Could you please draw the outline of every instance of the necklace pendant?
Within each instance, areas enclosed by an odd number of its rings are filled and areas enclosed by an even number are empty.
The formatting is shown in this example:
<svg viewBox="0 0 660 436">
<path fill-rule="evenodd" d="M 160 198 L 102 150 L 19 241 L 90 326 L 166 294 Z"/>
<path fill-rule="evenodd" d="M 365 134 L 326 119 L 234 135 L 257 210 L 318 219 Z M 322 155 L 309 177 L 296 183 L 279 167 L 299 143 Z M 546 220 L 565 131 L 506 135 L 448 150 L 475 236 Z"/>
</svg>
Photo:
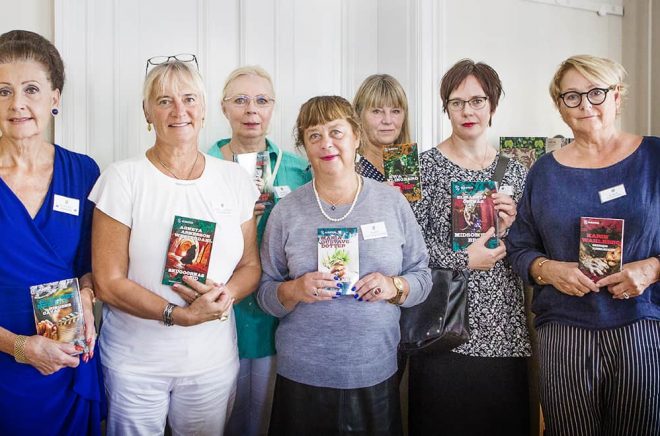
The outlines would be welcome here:
<svg viewBox="0 0 660 436">
<path fill-rule="evenodd" d="M 336 207 L 334 205 L 331 205 L 331 210 L 334 210 L 332 211 L 336 210 Z"/>
</svg>

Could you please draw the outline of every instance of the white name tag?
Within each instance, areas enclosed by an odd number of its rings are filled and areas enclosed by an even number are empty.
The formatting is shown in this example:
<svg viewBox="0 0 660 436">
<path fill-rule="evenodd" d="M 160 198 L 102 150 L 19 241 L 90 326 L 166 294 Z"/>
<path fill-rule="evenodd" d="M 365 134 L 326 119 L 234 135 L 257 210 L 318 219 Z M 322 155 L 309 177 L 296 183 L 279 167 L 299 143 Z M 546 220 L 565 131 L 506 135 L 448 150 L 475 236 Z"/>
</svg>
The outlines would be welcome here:
<svg viewBox="0 0 660 436">
<path fill-rule="evenodd" d="M 509 185 L 501 185 L 498 190 L 499 193 L 502 193 L 507 195 L 513 197 L 514 193 L 514 191 L 513 186 Z"/>
<path fill-rule="evenodd" d="M 602 204 L 603 203 L 625 196 L 626 195 L 625 185 L 621 184 L 599 191 L 600 200 Z"/>
<path fill-rule="evenodd" d="M 384 221 L 362 225 L 361 228 L 364 240 L 374 239 L 386 237 L 388 236 L 386 227 Z"/>
<path fill-rule="evenodd" d="M 221 204 L 215 204 L 213 207 L 215 213 L 222 215 L 230 215 L 234 212 L 232 208 L 227 206 L 223 203 L 219 203 Z"/>
<path fill-rule="evenodd" d="M 55 194 L 54 199 L 53 210 L 56 211 L 76 216 L 80 215 L 79 214 L 79 200 L 75 198 L 71 198 Z"/>
<path fill-rule="evenodd" d="M 280 199 L 285 197 L 287 195 L 292 192 L 289 186 L 288 185 L 284 185 L 282 186 L 273 186 L 273 190 L 276 197 L 276 198 Z"/>
</svg>

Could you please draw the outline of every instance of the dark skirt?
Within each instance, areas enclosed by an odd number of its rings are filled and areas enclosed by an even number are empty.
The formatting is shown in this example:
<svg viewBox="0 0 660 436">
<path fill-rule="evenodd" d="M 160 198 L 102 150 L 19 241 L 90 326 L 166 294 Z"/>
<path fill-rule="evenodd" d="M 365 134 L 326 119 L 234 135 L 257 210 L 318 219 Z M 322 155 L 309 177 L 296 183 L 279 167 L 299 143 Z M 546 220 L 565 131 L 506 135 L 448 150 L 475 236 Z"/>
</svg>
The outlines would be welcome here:
<svg viewBox="0 0 660 436">
<path fill-rule="evenodd" d="M 298 383 L 278 375 L 276 381 L 269 435 L 388 435 L 396 436 L 402 434 L 399 397 L 398 379 L 396 375 L 374 386 L 354 389 L 340 389 L 319 387 Z"/>
<path fill-rule="evenodd" d="M 488 358 L 467 356 L 452 352 L 424 353 L 410 355 L 409 364 L 409 432 L 410 436 L 425 435 L 462 436 L 496 434 L 512 436 L 529 434 L 529 401 L 527 367 L 527 358 L 503 357 Z"/>
</svg>

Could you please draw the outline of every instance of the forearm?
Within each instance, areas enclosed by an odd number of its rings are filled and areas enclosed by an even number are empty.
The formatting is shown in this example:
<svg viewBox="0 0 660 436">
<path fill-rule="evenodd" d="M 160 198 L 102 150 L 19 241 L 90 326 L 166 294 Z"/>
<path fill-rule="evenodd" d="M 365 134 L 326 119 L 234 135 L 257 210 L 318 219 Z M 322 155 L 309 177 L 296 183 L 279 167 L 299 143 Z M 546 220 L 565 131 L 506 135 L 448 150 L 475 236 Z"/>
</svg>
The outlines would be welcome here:
<svg viewBox="0 0 660 436">
<path fill-rule="evenodd" d="M 285 316 L 294 309 L 297 303 L 293 298 L 292 286 L 291 281 L 278 281 L 267 279 L 269 280 L 262 280 L 257 296 L 258 303 L 265 312 L 276 317 L 281 318 Z M 284 285 L 284 289 L 280 290 L 281 289 Z"/>
<path fill-rule="evenodd" d="M 231 290 L 231 294 L 236 300 L 238 302 L 254 292 L 258 287 L 261 275 L 261 269 L 260 265 L 246 265 L 236 269 L 230 279 L 225 285 Z"/>
<path fill-rule="evenodd" d="M 96 283 L 95 287 L 98 298 L 105 303 L 134 316 L 145 319 L 158 320 L 162 320 L 163 311 L 168 303 L 165 299 L 125 277 L 113 279 L 107 279 L 100 275 L 96 275 L 94 279 Z"/>
<path fill-rule="evenodd" d="M 281 304 L 288 312 L 292 311 L 295 307 L 300 301 L 297 297 L 297 280 L 292 280 L 281 283 L 277 290 L 277 298 Z"/>
<path fill-rule="evenodd" d="M 0 351 L 8 354 L 13 357 L 14 355 L 14 348 L 15 342 L 17 338 L 17 335 L 10 331 L 4 328 L 0 327 Z"/>
</svg>

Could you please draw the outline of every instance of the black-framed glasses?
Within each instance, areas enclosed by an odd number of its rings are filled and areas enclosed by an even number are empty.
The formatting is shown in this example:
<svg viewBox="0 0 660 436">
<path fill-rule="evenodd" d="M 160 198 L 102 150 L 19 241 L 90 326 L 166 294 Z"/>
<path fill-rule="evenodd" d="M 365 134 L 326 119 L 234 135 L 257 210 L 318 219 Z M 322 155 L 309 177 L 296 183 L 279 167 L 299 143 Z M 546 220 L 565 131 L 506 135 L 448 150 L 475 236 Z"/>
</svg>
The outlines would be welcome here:
<svg viewBox="0 0 660 436">
<path fill-rule="evenodd" d="M 243 94 L 239 94 L 234 96 L 224 98 L 223 100 L 235 106 L 240 107 L 245 107 L 249 105 L 252 100 L 257 108 L 265 108 L 269 107 L 273 105 L 276 100 L 266 95 L 249 96 Z"/>
<path fill-rule="evenodd" d="M 451 99 L 447 101 L 447 107 L 450 111 L 455 112 L 462 111 L 467 103 L 472 109 L 479 110 L 484 108 L 489 97 L 483 96 L 476 96 L 468 100 L 456 99 Z"/>
<path fill-rule="evenodd" d="M 575 108 L 581 105 L 583 96 L 586 95 L 587 99 L 591 105 L 601 105 L 605 100 L 608 92 L 615 89 L 615 84 L 607 88 L 593 88 L 588 91 L 584 92 L 570 91 L 560 94 L 559 97 L 568 108 Z"/>
<path fill-rule="evenodd" d="M 167 63 L 171 61 L 177 61 L 186 63 L 189 62 L 194 62 L 199 71 L 199 67 L 197 59 L 195 55 L 190 53 L 182 53 L 178 54 L 169 56 L 155 56 L 147 60 L 145 70 L 145 77 L 148 72 L 149 66 L 155 66 Z"/>
</svg>

